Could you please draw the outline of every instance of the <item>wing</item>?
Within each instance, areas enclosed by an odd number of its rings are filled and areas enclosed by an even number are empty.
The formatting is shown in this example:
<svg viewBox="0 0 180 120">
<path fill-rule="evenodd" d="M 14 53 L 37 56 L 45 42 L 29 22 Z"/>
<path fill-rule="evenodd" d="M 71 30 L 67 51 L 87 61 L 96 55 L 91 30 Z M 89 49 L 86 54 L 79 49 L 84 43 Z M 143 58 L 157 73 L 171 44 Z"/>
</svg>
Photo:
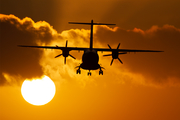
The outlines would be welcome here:
<svg viewBox="0 0 180 120">
<path fill-rule="evenodd" d="M 150 50 L 144 50 L 130 49 L 119 49 L 120 43 L 119 43 L 116 49 L 112 49 L 108 43 L 108 45 L 109 49 L 99 48 L 94 48 L 94 50 L 99 51 L 107 51 L 108 53 L 108 51 L 113 53 L 104 55 L 102 56 L 112 56 L 112 59 L 110 65 L 112 65 L 112 64 L 114 60 L 114 59 L 118 59 L 120 63 L 121 62 L 123 64 L 122 60 L 118 57 L 119 55 L 126 54 L 129 52 L 162 52 L 164 51 Z"/>
<path fill-rule="evenodd" d="M 84 50 L 89 48 L 74 47 L 66 47 L 52 46 L 35 46 L 21 45 L 17 45 L 20 47 L 26 47 L 35 48 L 39 48 L 52 49 L 58 49 L 62 50 L 67 49 L 70 51 L 71 50 Z"/>
<path fill-rule="evenodd" d="M 107 49 L 101 48 L 94 48 L 94 50 L 99 51 L 105 51 L 110 52 L 114 51 L 123 52 L 163 52 L 165 51 L 151 50 L 144 50 L 130 49 L 109 49 L 105 48 Z"/>
<path fill-rule="evenodd" d="M 83 51 L 89 48 L 77 47 L 66 47 L 52 46 L 34 46 L 22 45 L 18 45 L 19 47 L 23 47 L 38 48 L 53 49 L 60 49 L 61 50 L 68 49 L 69 51 L 74 50 Z M 100 48 L 93 48 L 93 50 L 100 51 L 105 51 L 110 52 L 114 51 L 123 52 L 163 52 L 165 51 L 151 50 L 144 50 L 130 49 L 114 49 Z"/>
<path fill-rule="evenodd" d="M 83 50 L 83 51 L 89 48 L 74 47 L 67 47 L 67 40 L 66 43 L 65 47 L 61 47 L 57 46 L 53 47 L 55 46 L 34 46 L 22 45 L 18 45 L 19 47 L 23 47 L 38 48 L 53 49 L 58 49 L 62 50 L 62 54 L 60 54 L 54 57 L 56 58 L 62 56 L 64 57 L 64 64 L 66 64 L 66 57 L 70 56 L 71 57 L 74 59 L 77 59 L 69 53 L 71 50 L 76 50 L 80 51 Z"/>
<path fill-rule="evenodd" d="M 107 49 L 101 48 L 93 48 L 97 51 L 110 51 L 118 54 L 120 52 L 126 53 L 129 52 L 162 52 L 164 51 L 150 50 L 144 50 L 130 49 L 119 49 L 120 43 L 119 43 L 116 49 L 112 49 L 110 45 L 108 44 L 109 49 L 105 48 Z"/>
<path fill-rule="evenodd" d="M 88 48 L 74 47 L 67 47 L 68 41 L 66 41 L 65 47 L 60 47 L 56 45 L 57 46 L 36 46 L 22 45 L 17 45 L 20 47 L 26 47 L 35 48 L 39 48 L 52 49 L 59 49 L 63 51 L 67 51 L 65 52 L 73 50 L 78 50 L 78 51 L 87 49 Z"/>
</svg>

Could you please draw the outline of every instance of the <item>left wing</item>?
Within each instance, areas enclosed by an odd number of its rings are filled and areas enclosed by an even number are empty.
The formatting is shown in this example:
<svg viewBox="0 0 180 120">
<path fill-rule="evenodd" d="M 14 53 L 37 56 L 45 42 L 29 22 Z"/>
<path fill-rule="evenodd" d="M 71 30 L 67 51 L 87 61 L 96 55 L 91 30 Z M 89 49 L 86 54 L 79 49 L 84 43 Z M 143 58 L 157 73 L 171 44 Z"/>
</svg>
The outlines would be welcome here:
<svg viewBox="0 0 180 120">
<path fill-rule="evenodd" d="M 60 54 L 54 57 L 56 58 L 60 56 L 63 56 L 64 58 L 64 62 L 66 65 L 66 57 L 70 56 L 71 57 L 75 59 L 77 59 L 75 57 L 70 54 L 69 55 L 69 51 L 74 50 L 79 50 L 77 51 L 84 50 L 88 49 L 88 48 L 74 47 L 67 47 L 68 40 L 67 42 L 66 40 L 66 44 L 65 47 L 61 47 L 57 46 L 53 47 L 55 46 L 34 46 L 22 45 L 18 45 L 19 47 L 23 47 L 38 48 L 53 49 L 58 49 L 62 50 L 62 54 Z"/>
<path fill-rule="evenodd" d="M 64 47 L 54 46 L 56 47 L 52 46 L 35 46 L 21 45 L 17 45 L 20 47 L 26 47 L 35 48 L 39 48 L 52 49 L 58 49 L 63 50 L 68 49 L 69 51 L 72 50 L 84 50 L 89 48 L 74 47 Z"/>
</svg>

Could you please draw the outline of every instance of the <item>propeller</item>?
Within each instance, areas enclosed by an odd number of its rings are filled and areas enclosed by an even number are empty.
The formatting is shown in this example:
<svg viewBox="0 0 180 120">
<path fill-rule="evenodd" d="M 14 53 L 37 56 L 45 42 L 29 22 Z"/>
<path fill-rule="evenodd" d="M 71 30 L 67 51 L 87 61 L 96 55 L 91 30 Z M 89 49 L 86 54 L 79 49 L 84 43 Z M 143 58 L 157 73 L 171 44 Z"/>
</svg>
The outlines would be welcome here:
<svg viewBox="0 0 180 120">
<path fill-rule="evenodd" d="M 114 60 L 114 59 L 118 59 L 120 63 L 121 61 L 122 65 L 123 63 L 119 57 L 117 56 L 120 54 L 128 54 L 126 53 L 119 53 L 118 51 L 120 44 L 120 42 L 117 47 L 117 49 L 112 49 L 110 45 L 108 43 L 108 47 L 112 50 L 112 54 L 107 54 L 102 56 L 112 56 L 112 59 L 110 65 L 112 65 L 112 64 Z"/>
<path fill-rule="evenodd" d="M 60 56 L 64 54 L 60 54 L 56 56 L 54 57 L 56 58 Z"/>
<path fill-rule="evenodd" d="M 64 59 L 64 64 L 66 64 L 66 57 L 70 56 L 71 57 L 74 59 L 77 59 L 75 57 L 70 54 L 69 53 L 70 50 L 67 48 L 68 41 L 67 40 L 65 46 L 62 50 L 62 54 L 57 55 L 56 57 L 55 55 L 55 58 L 60 57 L 62 55 L 63 55 Z"/>
</svg>

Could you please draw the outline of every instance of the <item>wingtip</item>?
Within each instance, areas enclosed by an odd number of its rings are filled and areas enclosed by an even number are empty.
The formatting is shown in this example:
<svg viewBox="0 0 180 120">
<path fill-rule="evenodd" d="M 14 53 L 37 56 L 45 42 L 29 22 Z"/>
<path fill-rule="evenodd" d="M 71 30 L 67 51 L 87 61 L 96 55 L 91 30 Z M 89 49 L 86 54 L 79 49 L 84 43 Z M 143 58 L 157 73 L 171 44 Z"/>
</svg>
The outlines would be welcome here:
<svg viewBox="0 0 180 120">
<path fill-rule="evenodd" d="M 23 47 L 23 45 L 17 45 L 17 47 Z"/>
</svg>

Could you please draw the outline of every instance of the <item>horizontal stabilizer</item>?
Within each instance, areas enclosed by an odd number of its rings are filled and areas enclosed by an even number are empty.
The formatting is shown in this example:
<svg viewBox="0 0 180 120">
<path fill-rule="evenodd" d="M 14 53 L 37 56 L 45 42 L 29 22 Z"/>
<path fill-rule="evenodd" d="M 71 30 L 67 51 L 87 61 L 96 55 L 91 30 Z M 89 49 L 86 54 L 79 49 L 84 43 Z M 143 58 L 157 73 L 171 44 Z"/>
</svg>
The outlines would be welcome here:
<svg viewBox="0 0 180 120">
<path fill-rule="evenodd" d="M 117 25 L 115 24 L 102 23 L 87 23 L 75 22 L 69 22 L 69 24 L 78 24 L 89 25 L 93 25 L 91 24 L 96 25 Z"/>
</svg>

